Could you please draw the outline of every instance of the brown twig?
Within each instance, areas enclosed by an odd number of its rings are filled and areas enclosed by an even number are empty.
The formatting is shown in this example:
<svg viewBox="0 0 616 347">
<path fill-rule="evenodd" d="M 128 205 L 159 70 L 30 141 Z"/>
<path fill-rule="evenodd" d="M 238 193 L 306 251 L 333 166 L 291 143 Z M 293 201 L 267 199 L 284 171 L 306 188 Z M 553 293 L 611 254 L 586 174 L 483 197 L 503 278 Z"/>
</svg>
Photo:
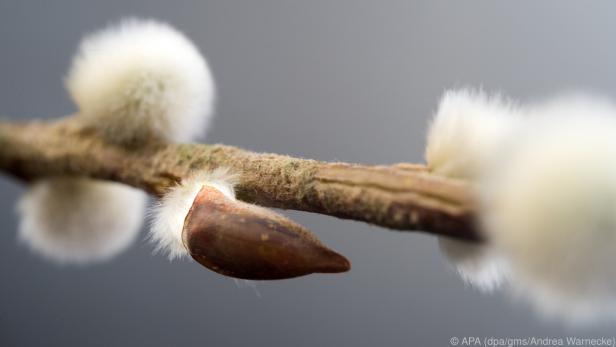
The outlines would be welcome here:
<svg viewBox="0 0 616 347">
<path fill-rule="evenodd" d="M 365 222 L 398 230 L 418 230 L 470 240 L 480 240 L 473 222 L 474 206 L 468 183 L 431 175 L 423 165 L 401 164 L 389 166 L 374 166 L 321 162 L 274 154 L 255 153 L 224 145 L 151 143 L 137 148 L 126 148 L 105 142 L 91 129 L 86 128 L 73 117 L 52 123 L 36 122 L 20 123 L 0 122 L 0 170 L 27 181 L 50 176 L 82 176 L 119 182 L 139 188 L 160 197 L 171 187 L 195 171 L 225 166 L 241 176 L 236 188 L 238 199 L 265 206 L 306 211 Z"/>
</svg>

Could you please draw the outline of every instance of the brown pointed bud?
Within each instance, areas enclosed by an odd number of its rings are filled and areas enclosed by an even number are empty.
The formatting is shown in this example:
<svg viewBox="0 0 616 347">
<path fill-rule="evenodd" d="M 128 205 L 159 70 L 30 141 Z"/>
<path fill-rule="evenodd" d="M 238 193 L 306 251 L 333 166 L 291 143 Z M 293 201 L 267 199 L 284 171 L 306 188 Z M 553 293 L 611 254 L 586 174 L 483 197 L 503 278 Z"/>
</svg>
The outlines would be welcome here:
<svg viewBox="0 0 616 347">
<path fill-rule="evenodd" d="M 345 272 L 350 269 L 350 262 L 343 256 L 328 248 L 305 228 L 285 217 L 267 209 L 231 199 L 214 187 L 204 186 L 197 195 L 184 223 L 182 238 L 184 245 L 195 260 L 207 268 L 224 275 L 243 279 L 260 280 L 269 280 L 291 278 L 316 273 L 334 273 Z"/>
</svg>

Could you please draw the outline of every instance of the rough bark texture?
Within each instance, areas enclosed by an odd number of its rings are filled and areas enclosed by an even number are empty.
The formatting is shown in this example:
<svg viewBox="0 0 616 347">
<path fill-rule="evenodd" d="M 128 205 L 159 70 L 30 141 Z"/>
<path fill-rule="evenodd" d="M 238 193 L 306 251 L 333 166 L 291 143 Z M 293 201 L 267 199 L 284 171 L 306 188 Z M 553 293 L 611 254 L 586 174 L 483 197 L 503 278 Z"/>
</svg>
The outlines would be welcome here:
<svg viewBox="0 0 616 347">
<path fill-rule="evenodd" d="M 161 197 L 171 187 L 195 171 L 212 169 L 223 166 L 240 175 L 240 181 L 236 188 L 238 199 L 265 206 L 313 212 L 347 219 L 351 219 L 399 230 L 418 230 L 470 240 L 479 240 L 473 221 L 474 208 L 468 184 L 462 181 L 448 179 L 432 175 L 422 165 L 402 164 L 387 166 L 372 166 L 321 162 L 274 154 L 256 153 L 224 145 L 151 143 L 135 148 L 125 148 L 105 142 L 91 129 L 86 128 L 74 118 L 68 118 L 52 123 L 36 122 L 22 123 L 0 122 L 0 170 L 26 181 L 52 176 L 82 176 L 125 183 Z"/>
</svg>

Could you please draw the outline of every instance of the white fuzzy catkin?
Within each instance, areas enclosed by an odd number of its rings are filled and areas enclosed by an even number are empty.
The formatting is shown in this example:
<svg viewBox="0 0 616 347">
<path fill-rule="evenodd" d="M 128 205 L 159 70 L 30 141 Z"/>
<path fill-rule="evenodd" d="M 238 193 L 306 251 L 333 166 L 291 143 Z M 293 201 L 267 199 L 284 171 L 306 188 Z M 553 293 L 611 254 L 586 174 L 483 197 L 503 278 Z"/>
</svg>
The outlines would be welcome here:
<svg viewBox="0 0 616 347">
<path fill-rule="evenodd" d="M 516 127 L 520 119 L 521 112 L 515 104 L 498 94 L 489 95 L 479 90 L 465 89 L 446 91 L 441 99 L 438 109 L 431 123 L 428 133 L 425 157 L 430 171 L 440 175 L 456 178 L 476 178 L 489 163 L 498 147 Z"/>
<path fill-rule="evenodd" d="M 87 36 L 83 40 L 74 58 L 66 80 L 66 86 L 79 110 L 78 115 L 88 124 L 99 130 L 108 141 L 123 144 L 138 144 L 152 137 L 175 142 L 187 142 L 204 133 L 212 115 L 215 95 L 213 78 L 206 61 L 192 42 L 180 32 L 166 23 L 156 21 L 131 18 Z"/>
<path fill-rule="evenodd" d="M 78 178 L 54 178 L 35 182 L 22 197 L 18 205 L 18 213 L 20 214 L 19 239 L 35 252 L 53 261 L 63 264 L 83 264 L 106 260 L 121 252 L 134 241 L 139 232 L 142 221 L 146 198 L 144 193 L 133 188 L 115 183 Z"/>
<path fill-rule="evenodd" d="M 446 91 L 442 97 L 437 111 L 431 123 L 427 138 L 426 155 L 427 164 L 431 172 L 448 177 L 476 180 L 492 161 L 502 146 L 522 121 L 522 111 L 513 102 L 498 94 L 488 95 L 481 90 L 465 89 Z M 481 246 L 440 236 L 439 243 L 441 251 L 453 265 L 465 282 L 482 291 L 489 292 L 497 288 L 506 281 L 508 271 L 502 258 L 487 246 Z"/>
<path fill-rule="evenodd" d="M 200 173 L 187 179 L 183 180 L 181 184 L 170 190 L 159 202 L 153 209 L 149 236 L 150 240 L 156 244 L 155 251 L 165 253 L 170 260 L 188 255 L 188 251 L 184 246 L 182 239 L 182 233 L 185 219 L 193 203 L 195 198 L 203 186 L 210 186 L 215 188 L 231 199 L 235 199 L 234 186 L 238 177 L 229 173 L 229 170 L 225 168 L 220 168 L 210 172 Z"/>
<path fill-rule="evenodd" d="M 616 220 L 616 108 L 607 100 L 577 96 L 567 96 L 531 109 L 529 122 L 513 141 L 504 158 L 490 168 L 480 183 L 484 230 L 491 244 L 506 256 L 515 281 L 511 281 L 517 292 L 531 299 L 542 313 L 575 321 L 608 316 L 616 318 Z"/>
<path fill-rule="evenodd" d="M 186 142 L 205 132 L 211 118 L 214 100 L 214 84 L 208 65 L 195 46 L 181 33 L 167 24 L 151 20 L 128 19 L 83 39 L 66 79 L 66 86 L 79 109 L 78 115 L 86 124 L 95 128 L 110 142 L 133 145 L 152 138 L 180 142 Z M 35 251 L 61 263 L 85 263 L 108 259 L 128 246 L 134 239 L 140 227 L 146 202 L 144 193 L 118 184 L 86 179 L 56 178 L 40 181 L 29 188 L 19 205 L 21 217 L 20 238 Z"/>
</svg>

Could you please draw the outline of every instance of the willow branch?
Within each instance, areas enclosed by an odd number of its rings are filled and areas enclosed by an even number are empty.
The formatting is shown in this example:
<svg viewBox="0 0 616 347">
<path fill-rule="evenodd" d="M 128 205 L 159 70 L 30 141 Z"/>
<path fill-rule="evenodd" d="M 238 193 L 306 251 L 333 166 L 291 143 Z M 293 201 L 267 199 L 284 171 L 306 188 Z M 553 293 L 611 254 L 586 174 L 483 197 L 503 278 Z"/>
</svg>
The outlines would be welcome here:
<svg viewBox="0 0 616 347">
<path fill-rule="evenodd" d="M 81 176 L 119 182 L 139 188 L 161 197 L 169 188 L 197 170 L 207 170 L 224 166 L 241 175 L 236 190 L 238 198 L 244 201 L 270 207 L 305 211 L 365 222 L 397 230 L 420 230 L 435 234 L 473 240 L 479 240 L 473 221 L 473 205 L 468 183 L 431 175 L 422 165 L 400 164 L 389 166 L 372 166 L 323 162 L 274 154 L 256 153 L 224 145 L 151 143 L 138 148 L 126 148 L 105 142 L 93 131 L 83 126 L 74 117 L 51 123 L 39 122 L 18 123 L 0 121 L 0 170 L 17 178 L 28 181 L 51 176 Z"/>
</svg>

